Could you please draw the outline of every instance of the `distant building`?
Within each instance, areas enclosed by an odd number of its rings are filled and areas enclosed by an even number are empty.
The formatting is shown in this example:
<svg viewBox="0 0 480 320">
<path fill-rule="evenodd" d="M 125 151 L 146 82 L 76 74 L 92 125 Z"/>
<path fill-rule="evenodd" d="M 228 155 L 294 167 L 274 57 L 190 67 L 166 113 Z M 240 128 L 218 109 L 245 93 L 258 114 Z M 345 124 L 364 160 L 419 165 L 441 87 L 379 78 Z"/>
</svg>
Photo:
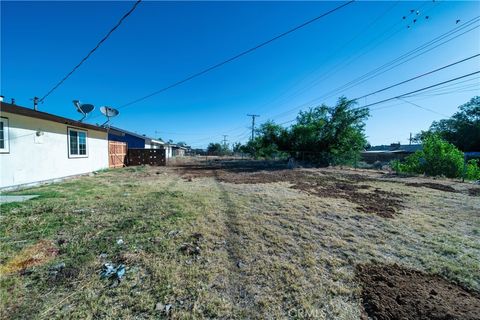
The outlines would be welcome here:
<svg viewBox="0 0 480 320">
<path fill-rule="evenodd" d="M 183 146 L 176 145 L 172 145 L 172 153 L 173 157 L 184 157 L 186 154 L 187 148 Z"/>
<path fill-rule="evenodd" d="M 108 136 L 105 128 L 80 122 L 51 114 L 7 103 L 0 102 L 0 188 L 10 188 L 34 184 L 87 173 L 109 167 L 108 148 Z"/>
<path fill-rule="evenodd" d="M 385 145 L 373 146 L 362 152 L 361 155 L 363 161 L 370 164 L 377 162 L 375 161 L 384 162 L 388 162 L 396 159 L 400 160 L 411 154 L 412 154 L 423 149 L 421 144 L 402 145 L 399 143 L 393 143 L 389 145 Z"/>
</svg>

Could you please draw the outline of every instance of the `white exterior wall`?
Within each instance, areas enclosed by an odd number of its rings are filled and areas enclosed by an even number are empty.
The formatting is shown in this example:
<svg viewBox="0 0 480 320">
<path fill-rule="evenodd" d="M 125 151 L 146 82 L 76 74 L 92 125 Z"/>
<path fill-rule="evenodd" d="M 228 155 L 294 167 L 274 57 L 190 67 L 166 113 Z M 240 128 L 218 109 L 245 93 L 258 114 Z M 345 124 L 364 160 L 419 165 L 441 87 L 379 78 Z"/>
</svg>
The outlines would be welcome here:
<svg viewBox="0 0 480 320">
<path fill-rule="evenodd" d="M 55 179 L 92 172 L 101 169 L 108 168 L 108 140 L 107 133 L 90 129 L 76 128 L 87 132 L 87 151 L 88 157 L 69 158 L 67 128 L 75 128 L 77 127 L 50 121 L 14 114 L 2 112 L 1 116 L 7 118 L 9 123 L 9 153 L 0 153 L 0 188 L 10 187 Z M 44 132 L 41 136 L 36 136 L 37 131 Z"/>
<path fill-rule="evenodd" d="M 167 159 L 172 158 L 173 154 L 172 153 L 172 147 L 170 145 L 166 145 L 164 146 L 166 150 L 166 157 Z"/>
</svg>

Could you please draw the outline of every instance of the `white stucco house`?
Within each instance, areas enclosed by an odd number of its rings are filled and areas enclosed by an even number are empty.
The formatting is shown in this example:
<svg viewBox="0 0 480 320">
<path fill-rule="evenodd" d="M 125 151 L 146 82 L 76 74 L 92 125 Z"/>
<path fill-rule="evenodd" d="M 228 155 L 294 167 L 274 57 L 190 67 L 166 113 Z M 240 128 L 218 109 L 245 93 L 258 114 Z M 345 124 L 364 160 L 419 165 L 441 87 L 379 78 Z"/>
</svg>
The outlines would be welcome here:
<svg viewBox="0 0 480 320">
<path fill-rule="evenodd" d="M 6 189 L 35 184 L 87 173 L 109 167 L 108 150 L 108 134 L 105 128 L 100 127 L 19 106 L 1 102 L 0 107 L 0 189 Z"/>
</svg>

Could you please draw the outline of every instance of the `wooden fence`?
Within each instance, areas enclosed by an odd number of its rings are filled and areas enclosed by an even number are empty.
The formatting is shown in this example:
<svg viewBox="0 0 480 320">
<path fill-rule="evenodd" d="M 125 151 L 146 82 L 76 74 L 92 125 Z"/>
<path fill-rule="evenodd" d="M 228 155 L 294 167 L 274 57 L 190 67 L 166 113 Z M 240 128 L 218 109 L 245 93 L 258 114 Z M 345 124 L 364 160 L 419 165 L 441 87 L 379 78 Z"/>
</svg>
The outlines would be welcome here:
<svg viewBox="0 0 480 320">
<path fill-rule="evenodd" d="M 166 166 L 166 149 L 128 149 L 127 158 L 127 162 L 129 166 L 145 165 L 158 166 Z"/>
<path fill-rule="evenodd" d="M 127 144 L 124 142 L 110 141 L 108 142 L 109 162 L 109 167 L 111 168 L 115 168 L 122 167 L 126 166 L 127 148 Z"/>
</svg>

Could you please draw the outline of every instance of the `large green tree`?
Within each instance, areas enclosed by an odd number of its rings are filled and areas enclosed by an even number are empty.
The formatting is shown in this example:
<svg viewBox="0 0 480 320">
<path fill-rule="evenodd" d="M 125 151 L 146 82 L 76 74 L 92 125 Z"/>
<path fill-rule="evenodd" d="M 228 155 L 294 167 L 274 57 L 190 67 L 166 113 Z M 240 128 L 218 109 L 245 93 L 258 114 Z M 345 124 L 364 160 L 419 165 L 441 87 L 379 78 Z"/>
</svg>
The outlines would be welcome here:
<svg viewBox="0 0 480 320">
<path fill-rule="evenodd" d="M 359 153 L 366 144 L 364 132 L 365 121 L 368 116 L 368 110 L 364 108 L 355 108 L 355 102 L 342 97 L 338 101 L 336 105 L 332 107 L 322 105 L 300 113 L 297 117 L 296 123 L 287 129 L 270 121 L 263 124 L 256 131 L 256 138 L 245 146 L 244 150 L 253 154 L 258 157 L 270 157 L 287 153 L 294 157 L 315 162 L 321 165 L 353 163 L 358 157 Z"/>
<path fill-rule="evenodd" d="M 323 165 L 352 163 L 357 159 L 359 152 L 363 149 L 367 142 L 364 134 L 365 120 L 369 117 L 368 109 L 364 108 L 356 108 L 356 103 L 342 96 L 334 107 L 330 107 L 324 104 L 320 106 L 304 112 L 300 112 L 297 118 L 297 122 L 291 127 L 289 140 L 291 147 L 291 152 L 296 153 L 301 153 L 303 158 L 310 159 Z"/>
<path fill-rule="evenodd" d="M 210 143 L 207 148 L 207 154 L 210 155 L 216 155 L 220 156 L 223 155 L 227 155 L 229 152 L 228 146 L 218 143 Z"/>
</svg>

